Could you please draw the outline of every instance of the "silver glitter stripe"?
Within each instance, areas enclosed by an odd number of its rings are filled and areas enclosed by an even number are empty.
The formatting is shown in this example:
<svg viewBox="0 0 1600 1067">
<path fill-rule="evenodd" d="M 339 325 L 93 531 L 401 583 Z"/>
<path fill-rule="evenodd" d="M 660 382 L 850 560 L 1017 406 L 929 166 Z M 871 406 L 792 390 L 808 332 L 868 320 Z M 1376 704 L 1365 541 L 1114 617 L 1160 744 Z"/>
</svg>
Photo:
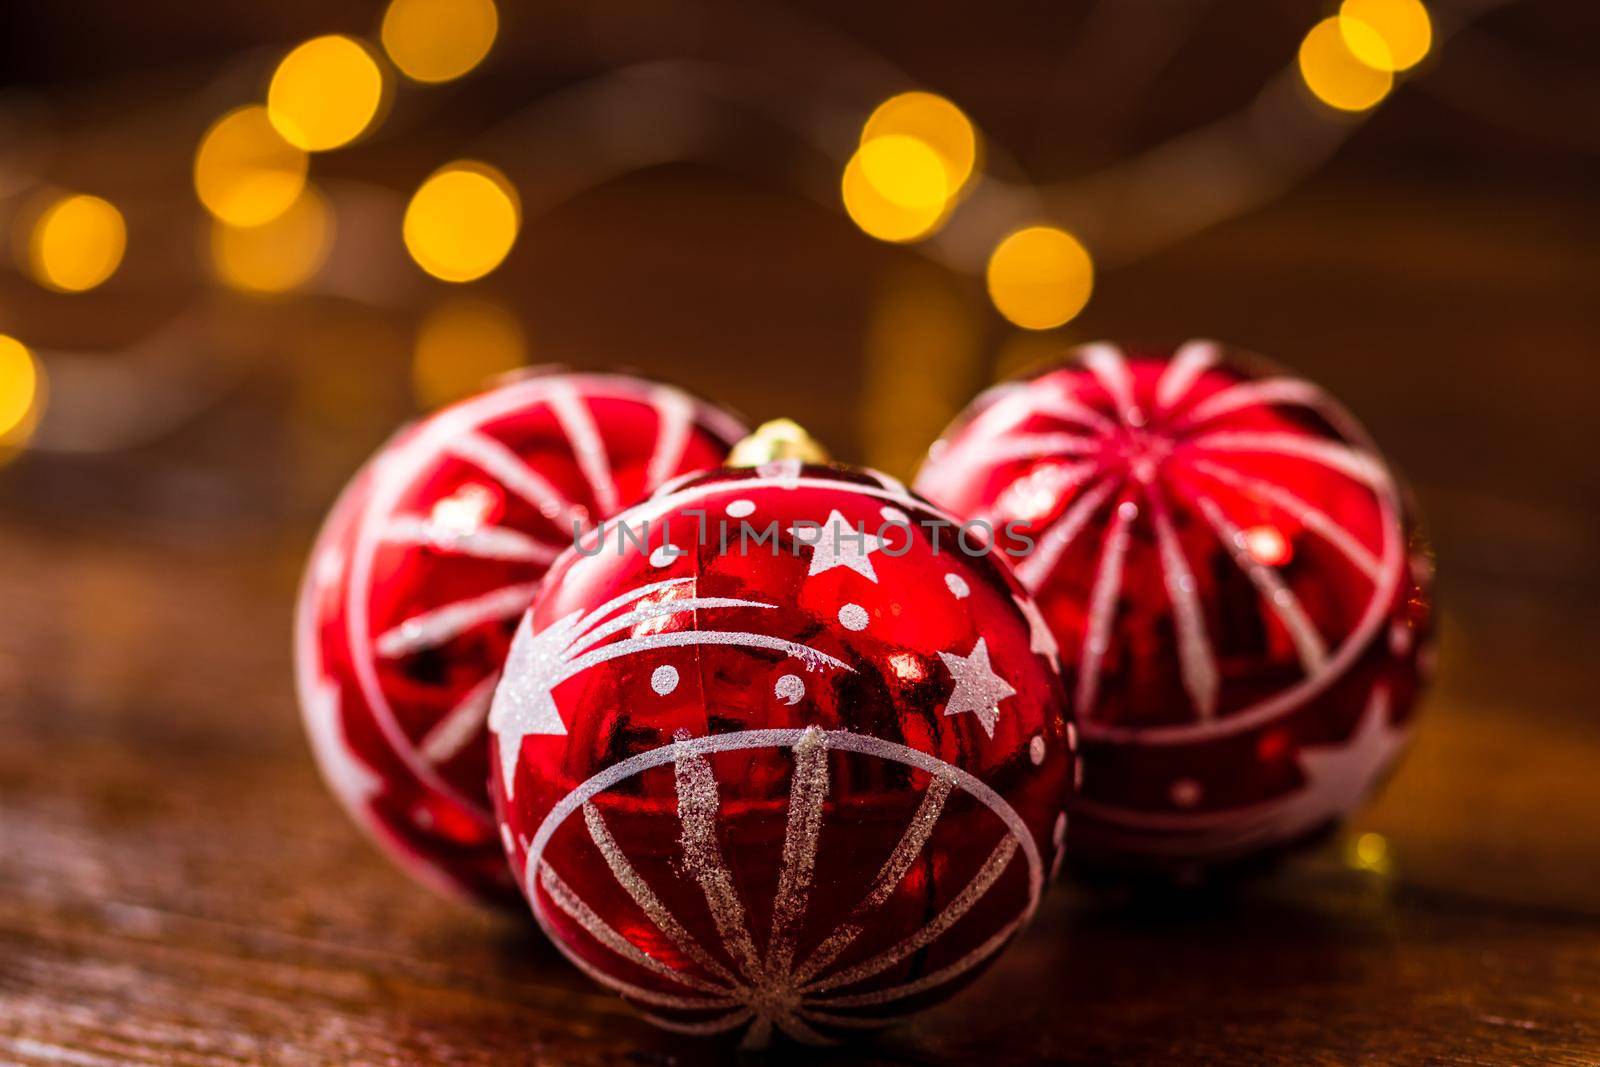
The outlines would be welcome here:
<svg viewBox="0 0 1600 1067">
<path fill-rule="evenodd" d="M 854 668 L 831 656 L 805 645 L 765 635 L 735 631 L 685 630 L 625 639 L 590 651 L 569 662 L 562 670 L 560 678 L 567 678 L 608 660 L 657 648 L 711 645 L 729 645 L 778 651 L 800 659 L 809 671 L 827 665 L 853 672 Z"/>
<path fill-rule="evenodd" d="M 650 619 L 694 611 L 698 609 L 748 607 L 764 609 L 775 608 L 773 604 L 735 598 L 715 597 L 704 597 L 662 601 L 642 606 L 591 630 L 563 652 L 566 657 L 575 656 L 615 633 Z"/>
<path fill-rule="evenodd" d="M 680 739 L 674 746 L 679 752 L 674 767 L 685 864 L 702 889 L 712 918 L 723 940 L 723 946 L 747 979 L 757 981 L 761 974 L 759 961 L 748 927 L 745 910 L 732 877 L 723 859 L 717 838 L 719 799 L 717 783 L 705 756 L 696 752 Z"/>
<path fill-rule="evenodd" d="M 1181 419 L 1179 425 L 1189 429 L 1246 408 L 1278 404 L 1303 406 L 1318 409 L 1325 396 L 1320 389 L 1304 380 L 1280 377 L 1237 383 L 1214 394 L 1202 401 L 1187 415 Z"/>
<path fill-rule="evenodd" d="M 1346 556 L 1350 562 L 1376 583 L 1380 579 L 1382 570 L 1380 562 L 1351 532 L 1325 513 L 1276 484 L 1248 476 L 1221 464 L 1206 460 L 1196 460 L 1191 465 L 1196 470 L 1241 491 L 1279 507 Z"/>
<path fill-rule="evenodd" d="M 1372 454 L 1340 443 L 1306 438 L 1291 433 L 1244 431 L 1217 431 L 1192 438 L 1188 446 L 1200 450 L 1251 453 L 1300 459 L 1315 463 L 1350 477 L 1379 490 L 1387 490 L 1388 477 L 1380 460 Z"/>
<path fill-rule="evenodd" d="M 826 996 L 817 1001 L 831 1008 L 872 1006 L 916 995 L 952 981 L 998 952 L 1020 927 L 1022 920 L 1014 920 L 1003 927 L 994 935 L 953 963 L 911 982 L 865 993 L 841 996 Z M 810 1017 L 840 1025 L 851 1025 L 843 1021 L 846 1017 L 835 1017 L 808 1008 L 802 1009 Z M 871 1026 L 873 1022 L 860 1019 L 855 1025 Z"/>
<path fill-rule="evenodd" d="M 630 590 L 611 599 L 583 616 L 574 628 L 574 632 L 581 633 L 588 631 L 592 626 L 619 608 L 663 590 L 697 581 L 694 575 L 680 578 L 668 579 Z"/>
<path fill-rule="evenodd" d="M 541 863 L 540 884 L 555 904 L 599 943 L 625 959 L 678 984 L 726 999 L 727 989 L 689 974 L 678 971 L 645 953 L 612 928 L 565 883 L 548 863 Z M 728 1000 L 722 1007 L 736 1002 Z"/>
<path fill-rule="evenodd" d="M 604 443 L 585 402 L 574 389 L 564 382 L 554 381 L 551 389 L 550 404 L 572 447 L 579 467 L 591 488 L 602 517 L 613 515 L 620 509 L 620 503 Z"/>
<path fill-rule="evenodd" d="M 430 763 L 437 764 L 451 759 L 463 749 L 484 727 L 499 675 L 496 671 L 490 674 L 471 689 L 424 737 L 419 747 L 422 754 Z"/>
<path fill-rule="evenodd" d="M 938 821 L 954 783 L 948 778 L 936 776 L 930 782 L 910 823 L 876 876 L 867 894 L 855 906 L 840 926 L 822 942 L 796 973 L 795 982 L 802 985 L 829 966 L 863 932 L 865 919 L 888 900 L 922 852 Z"/>
<path fill-rule="evenodd" d="M 1152 492 L 1149 499 L 1164 583 L 1173 611 L 1179 655 L 1180 674 L 1185 688 L 1200 719 L 1210 719 L 1214 715 L 1220 681 L 1218 665 L 1206 631 L 1204 615 L 1194 576 L 1185 557 L 1164 504 Z"/>
<path fill-rule="evenodd" d="M 466 631 L 485 622 L 516 616 L 526 610 L 537 590 L 539 583 L 524 583 L 503 587 L 477 597 L 454 602 L 410 618 L 378 637 L 374 648 L 381 657 L 396 658 L 439 646 Z"/>
<path fill-rule="evenodd" d="M 765 972 L 769 980 L 787 979 L 793 960 L 796 938 L 807 909 L 821 830 L 824 806 L 830 783 L 826 736 L 820 728 L 811 726 L 793 748 L 794 763 L 781 869 L 773 906 L 772 926 L 767 947 Z"/>
<path fill-rule="evenodd" d="M 1119 348 L 1108 344 L 1086 345 L 1081 356 L 1082 362 L 1111 397 L 1124 423 L 1131 426 L 1142 426 L 1145 420 L 1133 396 L 1133 381 L 1131 372 Z"/>
<path fill-rule="evenodd" d="M 1241 531 L 1223 513 L 1215 501 L 1205 496 L 1198 496 L 1195 502 L 1236 564 L 1256 586 L 1269 608 L 1284 626 L 1296 648 L 1297 654 L 1308 676 L 1321 672 L 1327 662 L 1327 651 L 1322 637 L 1302 608 L 1298 600 L 1275 569 L 1262 563 L 1249 551 Z"/>
<path fill-rule="evenodd" d="M 474 431 L 449 440 L 445 446 L 447 453 L 475 465 L 546 515 L 553 513 L 564 523 L 573 521 L 583 514 L 577 505 L 503 443 L 483 433 Z"/>
<path fill-rule="evenodd" d="M 1002 838 L 980 869 L 956 897 L 930 922 L 889 950 L 844 970 L 830 975 L 803 988 L 804 993 L 817 993 L 862 981 L 885 970 L 931 943 L 944 933 L 987 893 L 1006 868 L 1018 849 L 1017 839 L 1009 835 Z"/>
<path fill-rule="evenodd" d="M 1158 381 L 1156 389 L 1156 405 L 1158 410 L 1164 411 L 1173 407 L 1187 395 L 1195 382 L 1203 372 L 1217 361 L 1219 352 L 1218 347 L 1213 341 L 1190 341 L 1181 346 L 1176 352 Z"/>
<path fill-rule="evenodd" d="M 1037 406 L 1038 413 L 1050 415 L 1064 421 L 1074 422 L 1102 432 L 1110 432 L 1115 430 L 1115 424 L 1100 413 L 1075 399 L 1059 396 L 1040 401 Z"/>
<path fill-rule="evenodd" d="M 680 740 L 624 759 L 591 777 L 551 807 L 526 847 L 527 858 L 523 876 L 531 898 L 537 901 L 532 880 L 542 856 L 556 830 L 579 807 L 598 794 L 646 770 L 682 759 L 686 753 L 699 754 L 794 746 L 805 732 L 797 727 L 742 731 Z M 829 750 L 859 753 L 917 768 L 931 775 L 949 778 L 999 818 L 1023 851 L 1028 867 L 1028 901 L 1024 908 L 1024 920 L 1036 910 L 1044 880 L 1043 861 L 1031 831 L 1013 807 L 991 787 L 967 771 L 917 749 L 875 737 L 840 730 L 827 732 Z M 540 908 L 535 904 L 535 918 L 544 923 Z"/>
<path fill-rule="evenodd" d="M 985 450 L 985 460 L 992 462 L 1003 462 L 1063 454 L 1084 455 L 1096 453 L 1104 446 L 1099 439 L 1066 433 L 1037 433 L 1018 436 L 997 444 Z"/>
<path fill-rule="evenodd" d="M 438 551 L 479 559 L 548 564 L 561 552 L 558 547 L 539 541 L 511 528 L 495 526 L 481 526 L 465 532 L 420 516 L 408 515 L 396 517 L 382 532 L 381 537 L 387 543 L 427 546 Z"/>
<path fill-rule="evenodd" d="M 746 1033 L 740 1043 L 740 1049 L 747 1051 L 758 1051 L 766 1048 L 770 1042 L 772 1030 L 772 1020 L 769 1016 L 757 1014 L 750 1028 Z"/>
<path fill-rule="evenodd" d="M 1048 578 L 1055 564 L 1092 517 L 1118 487 L 1114 480 L 1106 479 L 1084 493 L 1053 523 L 1041 534 L 1033 552 L 1018 563 L 1015 569 L 1018 578 L 1030 592 L 1036 592 Z"/>
<path fill-rule="evenodd" d="M 585 803 L 582 809 L 591 838 L 618 882 L 651 921 L 685 954 L 710 973 L 732 984 L 736 981 L 731 972 L 706 952 L 659 898 L 642 876 L 632 865 L 614 839 L 599 810 L 591 803 Z"/>
<path fill-rule="evenodd" d="M 677 1033 L 691 1035 L 711 1035 L 725 1032 L 736 1028 L 752 1018 L 754 1013 L 749 1009 L 743 1009 L 733 1013 L 702 1022 L 685 1022 L 660 1016 L 652 1013 L 640 1013 L 643 1019 L 659 1027 Z"/>
<path fill-rule="evenodd" d="M 1088 620 L 1081 653 L 1075 700 L 1075 713 L 1080 718 L 1088 721 L 1097 695 L 1101 668 L 1109 643 L 1123 576 L 1124 559 L 1129 542 L 1133 511 L 1124 511 L 1125 503 L 1117 508 L 1105 536 L 1090 596 Z"/>
<path fill-rule="evenodd" d="M 681 463 L 690 434 L 693 408 L 688 398 L 674 389 L 659 387 L 651 391 L 651 398 L 658 416 L 656 444 L 647 469 L 647 490 L 653 490 L 669 478 Z"/>
</svg>

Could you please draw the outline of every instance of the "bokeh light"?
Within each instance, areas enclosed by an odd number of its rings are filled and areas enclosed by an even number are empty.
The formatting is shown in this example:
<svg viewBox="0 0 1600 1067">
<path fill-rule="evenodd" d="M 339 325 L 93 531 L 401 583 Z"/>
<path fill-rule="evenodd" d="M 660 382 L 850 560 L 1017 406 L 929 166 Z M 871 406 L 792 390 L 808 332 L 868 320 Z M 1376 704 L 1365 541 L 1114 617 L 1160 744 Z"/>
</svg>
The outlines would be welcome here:
<svg viewBox="0 0 1600 1067">
<path fill-rule="evenodd" d="M 1291 543 L 1277 527 L 1263 524 L 1242 531 L 1241 535 L 1245 548 L 1255 560 L 1266 566 L 1277 567 L 1285 565 L 1292 559 L 1293 551 Z"/>
<path fill-rule="evenodd" d="M 481 389 L 489 379 L 527 364 L 527 341 L 521 324 L 504 306 L 493 301 L 462 296 L 447 301 L 430 311 L 418 330 L 412 368 L 413 388 L 418 403 L 425 409 L 445 404 Z"/>
<path fill-rule="evenodd" d="M 330 207 L 315 187 L 308 184 L 293 204 L 278 217 L 260 226 L 240 227 L 214 221 L 211 236 L 212 264 L 218 279 L 235 288 L 258 293 L 277 293 L 294 289 L 308 281 L 325 262 L 332 243 L 334 222 Z"/>
<path fill-rule="evenodd" d="M 116 207 L 100 197 L 79 194 L 65 197 L 49 205 L 39 217 L 33 228 L 29 245 L 29 262 L 34 277 L 43 284 L 59 291 L 78 292 L 97 287 L 113 274 L 122 260 L 126 245 L 126 229 L 123 217 Z"/>
<path fill-rule="evenodd" d="M 964 185 L 974 170 L 977 156 L 977 137 L 972 123 L 956 105 L 943 97 L 923 91 L 911 91 L 891 97 L 874 110 L 862 129 L 861 144 L 891 136 L 906 136 L 920 141 L 937 154 L 943 166 L 948 192 L 952 194 Z"/>
<path fill-rule="evenodd" d="M 26 441 L 41 409 L 44 394 L 42 369 L 26 346 L 11 336 L 0 335 L 0 450 L 13 449 Z"/>
<path fill-rule="evenodd" d="M 427 273 L 446 281 L 467 282 L 488 274 L 504 260 L 514 243 L 521 225 L 520 203 L 514 188 L 500 171 L 481 162 L 461 161 L 443 167 L 423 182 L 408 204 L 403 223 L 404 242 L 412 257 Z"/>
<path fill-rule="evenodd" d="M 912 138 L 899 135 L 875 139 L 862 145 L 846 164 L 841 185 L 842 198 L 849 218 L 868 235 L 885 241 L 904 242 L 920 239 L 933 233 L 946 216 L 948 200 L 944 166 L 933 149 Z"/>
<path fill-rule="evenodd" d="M 895 134 L 872 139 L 863 143 L 858 152 L 862 176 L 882 196 L 896 206 L 911 210 L 942 208 L 951 190 L 943 160 L 930 146 L 918 139 L 907 135 Z"/>
<path fill-rule="evenodd" d="M 1363 60 L 1346 41 L 1358 41 L 1361 55 L 1388 57 L 1388 48 L 1383 39 L 1370 25 L 1352 18 L 1332 17 L 1321 21 L 1309 31 L 1301 45 L 1298 56 L 1299 69 L 1307 87 L 1322 102 L 1335 109 L 1356 112 L 1376 106 L 1390 92 L 1393 82 L 1390 59 L 1377 66 Z"/>
<path fill-rule="evenodd" d="M 345 145 L 365 131 L 376 117 L 385 97 L 384 73 L 365 45 L 346 35 L 325 35 L 300 44 L 282 60 L 273 74 L 267 93 L 268 116 L 279 133 L 292 144 L 307 151 L 324 151 Z"/>
<path fill-rule="evenodd" d="M 385 13 L 381 28 L 381 41 L 390 58 L 403 74 L 417 82 L 438 83 L 460 77 L 478 65 L 488 53 L 498 31 L 498 13 L 493 0 L 392 0 Z"/>
<path fill-rule="evenodd" d="M 1340 26 L 1347 48 L 1365 64 L 1379 70 L 1402 71 L 1413 67 L 1427 55 L 1432 43 L 1432 26 L 1428 11 L 1419 0 L 1344 0 L 1339 11 Z M 1382 42 L 1383 48 L 1373 48 L 1374 34 Z"/>
<path fill-rule="evenodd" d="M 1368 832 L 1357 836 L 1347 845 L 1347 862 L 1350 867 L 1380 875 L 1389 874 L 1393 867 L 1393 857 L 1389 841 L 1383 834 Z"/>
<path fill-rule="evenodd" d="M 987 267 L 987 289 L 997 310 L 1013 324 L 1038 331 L 1059 326 L 1075 317 L 1085 306 L 1093 289 L 1093 263 L 1087 250 L 1072 234 L 1051 226 L 1033 226 L 1011 233 L 995 248 Z"/>
<path fill-rule="evenodd" d="M 304 187 L 309 160 L 302 150 L 284 140 L 273 125 L 264 106 L 250 105 L 225 114 L 206 132 L 197 151 L 194 166 L 194 182 L 199 199 L 213 216 L 237 226 L 256 226 L 272 220 L 292 205 Z"/>
</svg>

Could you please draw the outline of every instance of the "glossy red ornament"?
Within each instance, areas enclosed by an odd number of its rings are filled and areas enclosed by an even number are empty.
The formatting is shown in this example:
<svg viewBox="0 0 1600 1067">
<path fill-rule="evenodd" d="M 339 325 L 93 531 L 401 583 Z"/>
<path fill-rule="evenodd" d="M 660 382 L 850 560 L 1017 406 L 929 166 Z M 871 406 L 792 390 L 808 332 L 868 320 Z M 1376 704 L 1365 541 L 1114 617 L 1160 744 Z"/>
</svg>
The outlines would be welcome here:
<svg viewBox="0 0 1600 1067">
<path fill-rule="evenodd" d="M 1065 678 L 1084 752 L 1084 785 L 1074 804 L 1070 848 L 1074 862 L 1146 863 L 1177 870 L 1244 857 L 1307 838 L 1351 812 L 1401 750 L 1428 653 L 1430 567 L 1393 474 L 1355 420 L 1321 389 L 1206 342 L 1191 342 L 1174 351 L 1124 353 L 1113 345 L 1087 345 L 1072 362 L 982 395 L 930 451 L 916 488 L 947 509 L 1031 537 L 1037 546 L 1015 566 L 1060 643 Z"/>
<path fill-rule="evenodd" d="M 540 925 L 575 964 L 670 1028 L 699 1034 L 743 1030 L 746 1046 L 762 1046 L 775 1029 L 803 1042 L 822 1042 L 941 999 L 988 962 L 1031 914 L 1059 853 L 1075 760 L 1052 646 L 1007 567 L 985 554 L 964 555 L 947 525 L 936 551 L 930 527 L 943 517 L 883 475 L 779 461 L 751 469 L 708 473 L 667 488 L 618 519 L 633 531 L 619 551 L 615 527 L 558 560 L 516 637 L 491 714 L 495 795 L 510 855 Z"/>
<path fill-rule="evenodd" d="M 398 434 L 360 471 L 338 501 L 315 545 L 303 584 L 296 622 L 296 666 L 303 717 L 322 773 L 337 796 L 389 855 L 419 880 L 450 895 L 514 903 L 517 891 L 505 867 L 487 793 L 487 745 L 482 725 L 513 630 L 551 560 L 597 517 L 613 513 L 675 475 L 718 465 L 744 429 L 736 420 L 665 386 L 623 376 L 547 373 L 522 377 L 435 413 Z"/>
</svg>

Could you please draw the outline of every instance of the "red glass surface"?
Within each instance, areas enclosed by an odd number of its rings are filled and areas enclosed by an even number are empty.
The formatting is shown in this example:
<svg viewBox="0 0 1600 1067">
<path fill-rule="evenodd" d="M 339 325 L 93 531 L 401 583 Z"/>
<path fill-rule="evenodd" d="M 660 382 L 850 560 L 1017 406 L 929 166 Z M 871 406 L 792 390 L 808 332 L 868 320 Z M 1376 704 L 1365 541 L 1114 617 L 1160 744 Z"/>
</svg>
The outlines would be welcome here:
<svg viewBox="0 0 1600 1067">
<path fill-rule="evenodd" d="M 1052 644 L 1007 568 L 987 554 L 965 555 L 928 505 L 882 475 L 779 462 L 753 470 L 711 472 L 669 487 L 622 517 L 646 547 L 618 546 L 614 527 L 557 561 L 513 645 L 490 718 L 494 792 L 510 855 L 539 922 L 574 963 L 667 1026 L 699 1033 L 738 1031 L 754 1046 L 779 1031 L 801 1041 L 824 1040 L 940 999 L 983 968 L 1030 913 L 1058 856 L 1075 761 Z"/>
<path fill-rule="evenodd" d="M 580 528 L 635 501 L 672 476 L 718 465 L 744 429 L 737 421 L 668 387 L 626 377 L 551 373 L 525 376 L 442 410 L 397 435 L 360 471 L 340 499 L 316 543 L 303 585 L 297 621 L 296 656 L 303 715 L 320 765 L 333 791 L 390 856 L 422 882 L 453 895 L 514 904 L 517 892 L 504 864 L 486 790 L 487 745 L 482 724 L 513 629 L 549 564 Z"/>
<path fill-rule="evenodd" d="M 1354 419 L 1319 388 L 1208 342 L 1191 342 L 1174 351 L 1124 352 L 1111 345 L 1088 345 L 1070 362 L 982 395 L 932 449 L 915 485 L 951 512 L 1014 528 L 1037 543 L 1015 566 L 1060 643 L 1064 677 L 1084 746 L 1084 785 L 1074 804 L 1069 849 L 1074 863 L 1144 863 L 1181 868 L 1248 856 L 1311 836 L 1351 811 L 1399 753 L 1429 651 L 1429 563 L 1394 475 Z"/>
</svg>

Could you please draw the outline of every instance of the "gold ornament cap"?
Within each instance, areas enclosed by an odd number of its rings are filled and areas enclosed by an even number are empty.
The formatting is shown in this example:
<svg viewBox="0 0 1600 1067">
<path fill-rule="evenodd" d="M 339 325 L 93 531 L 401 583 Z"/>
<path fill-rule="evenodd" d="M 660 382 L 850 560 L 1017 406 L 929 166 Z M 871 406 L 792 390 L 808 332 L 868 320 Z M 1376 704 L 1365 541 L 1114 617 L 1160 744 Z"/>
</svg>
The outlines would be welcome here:
<svg viewBox="0 0 1600 1067">
<path fill-rule="evenodd" d="M 828 451 L 798 424 L 786 417 L 765 422 L 733 447 L 725 463 L 729 468 L 748 468 L 783 459 L 798 459 L 807 464 L 824 464 L 832 461 Z"/>
</svg>

